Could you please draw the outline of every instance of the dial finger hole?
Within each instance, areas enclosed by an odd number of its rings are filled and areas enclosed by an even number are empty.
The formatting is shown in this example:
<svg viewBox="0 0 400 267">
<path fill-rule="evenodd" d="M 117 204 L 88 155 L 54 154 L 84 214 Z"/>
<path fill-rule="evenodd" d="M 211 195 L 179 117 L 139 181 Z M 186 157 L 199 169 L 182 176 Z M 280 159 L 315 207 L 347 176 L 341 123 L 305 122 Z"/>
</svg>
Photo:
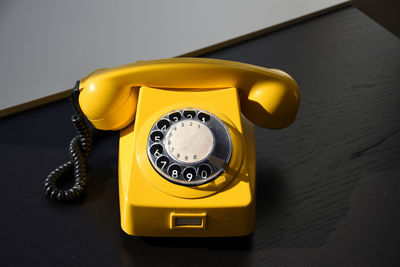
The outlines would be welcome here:
<svg viewBox="0 0 400 267">
<path fill-rule="evenodd" d="M 170 124 L 170 122 L 168 120 L 164 119 L 160 120 L 157 124 L 157 128 L 161 130 L 167 130 L 169 128 Z"/>
<path fill-rule="evenodd" d="M 160 169 L 165 170 L 166 170 L 169 164 L 169 160 L 168 157 L 164 156 L 159 157 L 156 161 L 156 164 Z"/>
<path fill-rule="evenodd" d="M 161 131 L 155 131 L 151 133 L 150 138 L 153 142 L 160 142 L 162 139 L 164 135 L 163 134 Z"/>
<path fill-rule="evenodd" d="M 169 119 L 174 122 L 176 122 L 180 120 L 182 116 L 181 115 L 179 112 L 173 112 L 175 113 L 171 113 L 169 116 Z"/>
<path fill-rule="evenodd" d="M 162 155 L 163 151 L 163 146 L 159 144 L 155 144 L 150 147 L 150 153 L 156 157 L 158 157 Z"/>
<path fill-rule="evenodd" d="M 168 174 L 173 178 L 176 179 L 180 176 L 181 172 L 181 168 L 180 166 L 176 164 L 172 164 L 169 168 L 168 170 Z"/>
<path fill-rule="evenodd" d="M 196 116 L 196 112 L 193 110 L 185 110 L 183 113 L 184 117 L 191 119 L 195 117 Z"/>
<path fill-rule="evenodd" d="M 201 165 L 198 169 L 198 176 L 203 179 L 205 179 L 209 177 L 211 175 L 212 171 L 210 166 L 205 164 Z"/>
<path fill-rule="evenodd" d="M 210 120 L 210 115 L 203 112 L 200 112 L 198 115 L 198 119 L 204 123 Z"/>
<path fill-rule="evenodd" d="M 193 167 L 189 167 L 185 169 L 183 173 L 183 176 L 186 181 L 193 181 L 191 180 L 195 179 L 196 175 L 196 171 Z"/>
</svg>

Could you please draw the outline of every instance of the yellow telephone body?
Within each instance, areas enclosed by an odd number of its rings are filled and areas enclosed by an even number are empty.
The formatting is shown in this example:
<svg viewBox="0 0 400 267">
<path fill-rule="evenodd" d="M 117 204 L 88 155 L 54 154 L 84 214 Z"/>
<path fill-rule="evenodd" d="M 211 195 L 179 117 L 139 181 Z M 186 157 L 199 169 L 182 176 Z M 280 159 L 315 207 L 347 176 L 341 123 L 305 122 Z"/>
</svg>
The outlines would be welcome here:
<svg viewBox="0 0 400 267">
<path fill-rule="evenodd" d="M 119 149 L 119 190 L 121 225 L 126 234 L 140 236 L 192 236 L 196 237 L 227 236 L 241 236 L 250 234 L 254 230 L 255 206 L 255 182 L 256 166 L 254 132 L 253 123 L 266 128 L 282 128 L 291 124 L 295 119 L 300 99 L 299 89 L 295 81 L 284 72 L 231 61 L 194 58 L 176 58 L 163 60 L 143 61 L 115 68 L 98 70 L 81 80 L 79 102 L 83 112 L 96 128 L 107 130 L 121 130 Z"/>
</svg>

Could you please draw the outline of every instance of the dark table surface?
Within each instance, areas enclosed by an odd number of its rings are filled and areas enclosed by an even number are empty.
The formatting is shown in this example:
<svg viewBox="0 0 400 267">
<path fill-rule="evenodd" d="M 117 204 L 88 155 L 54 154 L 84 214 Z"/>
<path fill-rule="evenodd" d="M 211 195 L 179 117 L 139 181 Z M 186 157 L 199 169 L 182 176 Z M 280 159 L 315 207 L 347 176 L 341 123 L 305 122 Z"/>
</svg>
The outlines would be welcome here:
<svg viewBox="0 0 400 267">
<path fill-rule="evenodd" d="M 117 178 L 118 132 L 107 132 L 99 141 L 89 162 L 92 171 L 89 177 L 89 189 L 85 203 L 77 205 L 63 205 L 47 201 L 42 189 L 43 180 L 51 170 L 68 159 L 67 145 L 75 134 L 70 121 L 72 110 L 67 99 L 1 119 L 0 124 L 1 209 L 0 266 L 33 265 L 70 266 L 115 265 L 138 266 L 159 265 L 176 266 L 193 265 L 266 266 L 270 265 L 393 266 L 400 266 L 400 58 L 400 40 L 351 6 L 336 11 L 204 56 L 238 61 L 285 70 L 297 80 L 301 90 L 302 101 L 297 120 L 288 128 L 277 131 L 256 128 L 257 157 L 257 211 L 255 232 L 247 238 L 144 238 L 127 236 L 120 230 Z"/>
</svg>

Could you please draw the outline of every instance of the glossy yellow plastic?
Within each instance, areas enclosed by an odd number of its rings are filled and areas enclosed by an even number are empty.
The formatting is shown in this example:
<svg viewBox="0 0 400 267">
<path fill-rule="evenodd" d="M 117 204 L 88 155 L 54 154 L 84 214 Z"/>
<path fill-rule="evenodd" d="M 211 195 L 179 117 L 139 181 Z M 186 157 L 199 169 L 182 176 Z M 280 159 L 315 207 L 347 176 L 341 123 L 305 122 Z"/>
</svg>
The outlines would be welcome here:
<svg viewBox="0 0 400 267">
<path fill-rule="evenodd" d="M 120 138 L 119 173 L 119 186 L 121 217 L 121 225 L 123 230 L 130 235 L 147 236 L 239 236 L 246 235 L 252 232 L 254 227 L 255 203 L 255 153 L 253 124 L 241 115 L 238 92 L 236 88 L 197 90 L 186 91 L 182 90 L 159 89 L 147 87 L 142 87 L 139 91 L 139 98 L 135 123 L 122 130 Z M 212 113 L 222 120 L 228 129 L 232 140 L 232 155 L 227 171 L 223 172 L 215 181 L 199 186 L 184 186 L 171 183 L 155 172 L 147 156 L 146 145 L 152 125 L 162 116 L 170 111 L 188 107 L 199 108 Z"/>
<path fill-rule="evenodd" d="M 81 93 L 79 100 L 83 112 L 97 129 L 116 130 L 127 126 L 135 117 L 138 93 L 139 87 L 144 86 L 176 90 L 209 89 L 216 89 L 233 87 L 240 89 L 240 103 L 243 114 L 252 122 L 262 127 L 269 128 L 282 128 L 291 124 L 296 116 L 300 99 L 299 89 L 295 81 L 287 74 L 279 70 L 270 69 L 242 63 L 222 60 L 199 58 L 174 58 L 160 60 L 142 61 L 114 68 L 97 70 L 81 80 L 80 87 Z"/>
<path fill-rule="evenodd" d="M 130 235 L 149 236 L 239 236 L 251 233 L 254 227 L 255 205 L 255 180 L 256 166 L 253 123 L 266 128 L 283 128 L 292 123 L 296 116 L 300 100 L 299 90 L 295 81 L 287 74 L 279 70 L 269 69 L 242 63 L 221 60 L 197 58 L 175 58 L 162 60 L 142 61 L 119 67 L 94 71 L 80 81 L 80 90 L 79 103 L 83 112 L 97 129 L 116 130 L 121 129 L 119 163 L 119 188 L 121 225 L 123 230 Z M 209 111 L 222 120 L 230 133 L 232 144 L 232 154 L 228 168 L 212 182 L 198 186 L 185 186 L 174 184 L 161 177 L 153 168 L 147 156 L 146 146 L 151 126 L 162 116 L 170 111 L 190 107 Z"/>
</svg>

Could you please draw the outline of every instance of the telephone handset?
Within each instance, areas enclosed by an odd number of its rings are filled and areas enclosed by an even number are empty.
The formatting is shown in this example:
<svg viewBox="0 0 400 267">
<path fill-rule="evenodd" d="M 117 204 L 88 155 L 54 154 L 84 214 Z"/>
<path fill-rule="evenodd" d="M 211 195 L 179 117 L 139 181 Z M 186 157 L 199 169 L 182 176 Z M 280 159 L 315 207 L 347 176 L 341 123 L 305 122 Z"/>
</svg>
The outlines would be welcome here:
<svg viewBox="0 0 400 267">
<path fill-rule="evenodd" d="M 159 60 L 143 61 L 114 68 L 97 70 L 79 81 L 79 105 L 86 118 L 99 130 L 120 130 L 119 175 L 119 190 L 121 225 L 126 234 L 142 236 L 239 236 L 251 233 L 254 227 L 255 205 L 255 151 L 253 123 L 265 128 L 278 129 L 289 125 L 295 120 L 300 100 L 299 90 L 295 81 L 283 71 L 230 61 L 198 58 L 175 58 Z"/>
<path fill-rule="evenodd" d="M 252 122 L 264 128 L 284 128 L 293 122 L 297 113 L 300 95 L 296 82 L 288 75 L 281 70 L 268 69 L 252 65 L 230 61 L 199 58 L 173 58 L 173 59 L 142 61 L 110 69 L 103 69 L 94 72 L 81 80 L 80 85 L 81 94 L 79 100 L 82 110 L 97 129 L 113 130 L 120 129 L 126 126 L 134 119 L 139 89 L 142 86 L 165 89 L 180 90 L 208 90 L 234 87 L 240 91 L 240 101 L 243 114 Z"/>
</svg>

